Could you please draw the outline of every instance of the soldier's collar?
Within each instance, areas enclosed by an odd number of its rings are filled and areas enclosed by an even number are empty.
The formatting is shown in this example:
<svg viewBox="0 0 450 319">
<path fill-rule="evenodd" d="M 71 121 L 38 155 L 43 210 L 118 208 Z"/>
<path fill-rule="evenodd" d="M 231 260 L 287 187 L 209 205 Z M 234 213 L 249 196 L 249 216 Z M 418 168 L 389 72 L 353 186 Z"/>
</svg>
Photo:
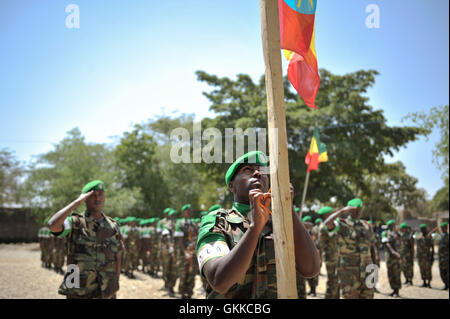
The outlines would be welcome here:
<svg viewBox="0 0 450 319">
<path fill-rule="evenodd" d="M 246 217 L 248 216 L 248 212 L 250 211 L 250 207 L 249 205 L 236 202 L 233 203 L 233 208 L 239 212 Z"/>
</svg>

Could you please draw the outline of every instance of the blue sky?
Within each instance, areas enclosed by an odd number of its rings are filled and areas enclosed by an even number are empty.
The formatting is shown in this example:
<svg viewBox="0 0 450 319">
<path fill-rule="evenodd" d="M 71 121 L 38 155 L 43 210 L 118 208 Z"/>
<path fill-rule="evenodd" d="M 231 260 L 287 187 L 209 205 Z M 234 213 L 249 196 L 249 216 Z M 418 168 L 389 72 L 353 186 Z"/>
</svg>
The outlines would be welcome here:
<svg viewBox="0 0 450 319">
<path fill-rule="evenodd" d="M 233 78 L 239 73 L 250 74 L 256 81 L 264 72 L 261 33 L 259 0 L 194 0 L 188 1 L 126 0 L 57 0 L 0 0 L 0 148 L 10 148 L 21 161 L 28 162 L 35 155 L 47 152 L 74 127 L 79 127 L 89 142 L 112 143 L 112 136 L 119 136 L 133 125 L 162 114 L 196 113 L 197 119 L 210 115 L 208 102 L 201 92 L 210 89 L 196 80 L 194 71 L 203 70 L 209 73 Z M 319 0 L 316 15 L 316 45 L 319 66 L 339 75 L 361 69 L 375 69 L 380 72 L 375 85 L 367 94 L 374 109 L 382 109 L 390 125 L 407 125 L 400 120 L 409 112 L 426 111 L 431 107 L 449 103 L 449 35 L 448 0 L 419 0 Z M 443 184 L 439 172 L 432 164 L 432 150 L 439 137 L 436 131 L 427 142 L 424 138 L 407 145 L 387 161 L 402 160 L 408 173 L 419 179 L 419 187 L 425 188 L 431 197 Z M 65 22 L 67 15 L 64 8 L 71 3 L 78 5 L 80 12 L 80 29 L 67 29 Z M 374 3 L 380 8 L 380 29 L 366 28 L 366 6 Z"/>
</svg>

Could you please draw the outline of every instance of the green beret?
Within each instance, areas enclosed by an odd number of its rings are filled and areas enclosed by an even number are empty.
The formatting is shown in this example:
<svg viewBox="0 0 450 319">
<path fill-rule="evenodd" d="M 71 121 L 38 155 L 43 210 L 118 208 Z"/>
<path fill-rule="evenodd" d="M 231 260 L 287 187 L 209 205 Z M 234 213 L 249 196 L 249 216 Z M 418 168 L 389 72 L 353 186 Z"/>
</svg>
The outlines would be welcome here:
<svg viewBox="0 0 450 319">
<path fill-rule="evenodd" d="M 135 217 L 128 217 L 128 222 L 136 222 L 137 220 L 137 218 Z"/>
<path fill-rule="evenodd" d="M 303 216 L 302 222 L 311 221 L 312 219 L 312 217 L 310 216 L 305 216 L 304 218 Z"/>
<path fill-rule="evenodd" d="M 373 221 L 372 220 L 368 220 L 367 223 L 372 225 L 373 223 Z"/>
<path fill-rule="evenodd" d="M 427 225 L 426 224 L 422 224 L 418 227 L 423 228 L 427 228 Z"/>
<path fill-rule="evenodd" d="M 402 228 L 406 228 L 407 227 L 407 223 L 405 222 L 403 222 L 400 226 L 401 230 Z"/>
<path fill-rule="evenodd" d="M 381 234 L 382 237 L 387 237 L 387 232 L 385 231 L 384 230 Z"/>
<path fill-rule="evenodd" d="M 201 211 L 200 216 L 203 216 L 208 214 L 208 211 Z"/>
<path fill-rule="evenodd" d="M 229 168 L 226 173 L 225 178 L 226 185 L 228 186 L 230 182 L 234 176 L 240 164 L 246 163 L 264 166 L 268 167 L 268 161 L 267 157 L 263 152 L 259 151 L 252 151 L 248 153 L 243 155 L 236 160 Z"/>
<path fill-rule="evenodd" d="M 439 225 L 442 227 L 447 227 L 448 225 L 448 223 L 447 222 L 443 222 Z"/>
<path fill-rule="evenodd" d="M 332 210 L 332 208 L 328 206 L 326 206 L 321 208 L 320 208 L 318 212 L 319 215 L 322 215 L 330 213 Z"/>
<path fill-rule="evenodd" d="M 82 194 L 88 193 L 89 191 L 94 190 L 105 190 L 104 184 L 102 181 L 98 180 L 94 180 L 85 185 L 82 190 Z"/>
<path fill-rule="evenodd" d="M 356 207 L 360 208 L 361 207 L 363 203 L 361 199 L 357 198 L 350 200 L 347 204 L 347 206 L 352 207 Z"/>
<path fill-rule="evenodd" d="M 175 213 L 175 215 L 178 214 L 178 211 L 174 209 L 173 209 L 167 214 L 170 216 L 174 215 Z"/>
<path fill-rule="evenodd" d="M 392 219 L 388 221 L 386 225 L 389 226 L 396 223 L 397 222 L 393 219 Z"/>
<path fill-rule="evenodd" d="M 171 208 L 166 208 L 165 210 L 164 208 L 163 214 L 167 214 L 173 209 Z"/>
<path fill-rule="evenodd" d="M 216 205 L 212 205 L 208 210 L 208 212 L 211 212 L 218 209 L 222 208 L 223 207 L 219 204 L 214 204 Z"/>
<path fill-rule="evenodd" d="M 181 209 L 181 212 L 185 211 L 183 210 L 191 209 L 191 205 L 189 204 L 184 205 Z"/>
<path fill-rule="evenodd" d="M 321 218 L 317 218 L 314 222 L 316 224 L 320 223 L 321 221 L 322 223 L 322 219 Z"/>
</svg>

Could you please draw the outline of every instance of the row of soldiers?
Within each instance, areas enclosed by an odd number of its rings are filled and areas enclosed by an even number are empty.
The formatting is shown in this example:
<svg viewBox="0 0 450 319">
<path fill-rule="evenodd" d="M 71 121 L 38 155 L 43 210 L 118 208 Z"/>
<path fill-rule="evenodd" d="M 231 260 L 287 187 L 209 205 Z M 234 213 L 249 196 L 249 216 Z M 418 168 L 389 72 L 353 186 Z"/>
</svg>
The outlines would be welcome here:
<svg viewBox="0 0 450 319">
<path fill-rule="evenodd" d="M 391 296 L 398 296 L 401 288 L 401 271 L 406 279 L 405 284 L 412 284 L 414 257 L 417 256 L 421 275 L 423 282 L 422 287 L 431 287 L 431 267 L 434 260 L 434 242 L 438 242 L 439 266 L 441 277 L 445 285 L 444 289 L 448 289 L 448 224 L 445 222 L 429 232 L 425 224 L 420 225 L 420 230 L 414 231 L 404 222 L 398 228 L 394 219 L 388 221 L 380 237 L 375 231 L 372 222 L 346 216 L 334 219 L 335 228 L 330 231 L 325 222 L 333 213 L 332 207 L 322 207 L 318 212 L 320 217 L 313 221 L 311 216 L 305 216 L 302 220 L 321 255 L 326 267 L 328 278 L 325 299 L 339 299 L 342 289 L 347 297 L 356 295 L 353 278 L 355 273 L 351 274 L 352 262 L 357 257 L 362 266 L 364 241 L 358 242 L 362 245 L 355 245 L 363 236 L 369 244 L 364 253 L 371 259 L 365 265 L 374 264 L 380 267 L 380 260 L 377 252 L 381 247 L 386 253 L 386 261 L 389 282 L 393 291 Z M 200 218 L 192 218 L 192 211 L 190 203 L 182 206 L 180 218 L 178 211 L 172 208 L 166 208 L 163 212 L 163 218 L 139 219 L 131 216 L 123 219 L 114 218 L 119 223 L 126 250 L 122 255 L 121 271 L 130 278 L 134 278 L 134 272 L 141 266 L 141 271 L 155 277 L 161 269 L 166 291 L 173 297 L 175 282 L 179 279 L 178 291 L 182 298 L 191 298 L 198 269 L 195 253 L 196 242 L 200 226 Z M 66 248 L 64 238 L 52 236 L 48 227 L 42 227 L 38 234 L 41 251 L 42 267 L 53 268 L 62 275 Z M 309 295 L 316 296 L 319 275 L 313 278 L 305 279 L 297 275 L 298 298 L 306 299 L 306 281 L 310 288 Z M 222 207 L 214 204 L 209 210 L 201 213 L 202 216 Z M 339 235 L 339 224 L 346 225 L 347 230 Z M 351 205 L 362 205 L 362 201 L 358 200 Z M 204 288 L 206 288 L 206 280 L 202 277 Z M 348 226 L 355 226 L 353 230 Z M 373 250 L 370 245 L 377 248 Z"/>
<path fill-rule="evenodd" d="M 329 207 L 322 207 L 317 213 L 321 216 L 313 221 L 312 216 L 304 216 L 302 220 L 321 255 L 326 267 L 328 278 L 325 299 L 339 299 L 341 287 L 345 294 L 344 298 L 357 298 L 373 297 L 373 294 L 364 289 L 357 287 L 355 277 L 367 277 L 366 267 L 373 264 L 380 268 L 380 260 L 378 250 L 383 249 L 386 253 L 386 261 L 389 282 L 393 291 L 390 296 L 399 296 L 399 291 L 401 287 L 401 271 L 406 279 L 404 284 L 412 285 L 415 248 L 423 283 L 421 287 L 431 287 L 431 269 L 434 258 L 434 242 L 438 242 L 439 267 L 441 278 L 445 285 L 443 289 L 448 290 L 449 245 L 448 230 L 448 223 L 444 222 L 429 232 L 426 224 L 421 224 L 419 229 L 414 231 L 404 222 L 398 228 L 395 220 L 389 220 L 383 228 L 387 229 L 379 236 L 375 231 L 372 221 L 367 221 L 349 216 L 336 218 L 334 230 L 339 229 L 339 224 L 346 225 L 347 230 L 339 235 L 339 231 L 331 232 L 324 221 L 332 214 L 333 209 Z M 299 298 L 306 299 L 306 281 L 310 288 L 308 295 L 316 296 L 316 288 L 318 284 L 318 276 L 306 280 L 297 274 L 297 284 Z M 348 202 L 348 205 L 362 206 L 360 199 Z M 299 208 L 295 209 L 299 214 Z M 377 291 L 375 285 L 373 291 Z M 367 285 L 366 279 L 363 284 Z"/>
<path fill-rule="evenodd" d="M 192 218 L 192 209 L 190 204 L 186 204 L 181 209 L 180 215 L 176 209 L 166 208 L 163 212 L 163 218 L 140 219 L 133 217 L 115 220 L 121 225 L 120 229 L 125 245 L 125 251 L 122 255 L 121 271 L 130 278 L 134 278 L 134 271 L 140 270 L 152 276 L 156 276 L 161 269 L 165 288 L 170 296 L 175 296 L 174 288 L 178 278 L 179 281 L 178 292 L 185 300 L 192 297 L 195 284 L 195 276 L 198 272 L 198 266 L 195 254 L 196 243 L 200 225 L 200 218 Z M 221 205 L 213 205 L 208 211 L 218 209 Z M 208 214 L 204 210 L 201 215 Z"/>
<path fill-rule="evenodd" d="M 41 254 L 41 262 L 43 268 L 52 269 L 56 272 L 60 274 L 65 274 L 62 268 L 64 265 L 66 254 L 66 239 L 58 237 L 52 235 L 50 229 L 45 226 L 38 229 L 38 240 L 40 248 Z M 48 218 L 43 222 L 46 224 L 49 218 Z"/>
</svg>

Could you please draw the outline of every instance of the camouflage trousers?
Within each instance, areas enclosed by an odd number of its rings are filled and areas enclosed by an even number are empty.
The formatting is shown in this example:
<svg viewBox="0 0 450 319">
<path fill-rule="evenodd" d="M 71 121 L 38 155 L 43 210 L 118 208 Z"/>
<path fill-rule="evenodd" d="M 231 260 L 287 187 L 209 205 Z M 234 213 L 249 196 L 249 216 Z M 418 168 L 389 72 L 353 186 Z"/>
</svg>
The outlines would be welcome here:
<svg viewBox="0 0 450 319">
<path fill-rule="evenodd" d="M 178 265 L 179 283 L 178 290 L 179 294 L 183 297 L 192 297 L 193 291 L 195 284 L 195 276 L 198 272 L 198 265 L 195 260 L 192 261 L 192 265 L 183 257 L 185 256 L 181 256 L 178 260 Z"/>
<path fill-rule="evenodd" d="M 387 266 L 388 277 L 390 285 L 392 289 L 400 289 L 401 287 L 401 266 L 400 259 L 399 259 L 394 256 L 388 256 L 386 264 Z"/>
<path fill-rule="evenodd" d="M 316 276 L 312 278 L 307 279 L 309 285 L 311 289 L 315 289 L 317 287 L 319 279 L 319 275 Z"/>
<path fill-rule="evenodd" d="M 374 289 L 366 286 L 365 280 L 365 276 L 360 275 L 362 271 L 360 267 L 356 266 L 348 266 L 344 267 L 339 267 L 338 274 L 339 280 L 339 284 L 341 291 L 343 299 L 374 299 Z"/>
<path fill-rule="evenodd" d="M 128 272 L 137 270 L 137 268 L 139 264 L 139 253 L 136 248 L 134 250 L 132 246 L 127 252 L 127 258 L 126 262 L 125 271 Z"/>
<path fill-rule="evenodd" d="M 305 279 L 297 272 L 296 274 L 297 282 L 297 287 L 298 299 L 307 299 Z"/>
<path fill-rule="evenodd" d="M 447 287 L 449 284 L 449 260 L 447 255 L 447 258 L 439 258 L 439 265 L 440 275 L 442 280 Z"/>
<path fill-rule="evenodd" d="M 150 250 L 149 261 L 149 272 L 152 273 L 157 273 L 157 272 L 159 269 L 159 252 L 156 247 L 154 247 Z"/>
<path fill-rule="evenodd" d="M 409 254 L 407 255 L 402 255 L 401 262 L 401 270 L 406 280 L 412 280 L 414 273 L 414 261 L 411 255 Z"/>
<path fill-rule="evenodd" d="M 432 280 L 432 274 L 431 270 L 432 266 L 431 260 L 428 258 L 419 257 L 418 259 L 419 263 L 419 267 L 421 275 L 422 280 L 424 281 L 428 280 Z"/>
<path fill-rule="evenodd" d="M 327 285 L 326 290 L 325 299 L 338 299 L 340 298 L 339 287 L 338 272 L 337 274 L 338 266 L 338 262 L 337 260 L 335 261 L 325 261 L 326 268 L 327 272 Z"/>
<path fill-rule="evenodd" d="M 175 285 L 178 275 L 177 273 L 176 260 L 174 252 L 165 249 L 162 253 L 163 271 L 163 279 L 165 283 L 166 288 L 172 289 Z"/>
</svg>

